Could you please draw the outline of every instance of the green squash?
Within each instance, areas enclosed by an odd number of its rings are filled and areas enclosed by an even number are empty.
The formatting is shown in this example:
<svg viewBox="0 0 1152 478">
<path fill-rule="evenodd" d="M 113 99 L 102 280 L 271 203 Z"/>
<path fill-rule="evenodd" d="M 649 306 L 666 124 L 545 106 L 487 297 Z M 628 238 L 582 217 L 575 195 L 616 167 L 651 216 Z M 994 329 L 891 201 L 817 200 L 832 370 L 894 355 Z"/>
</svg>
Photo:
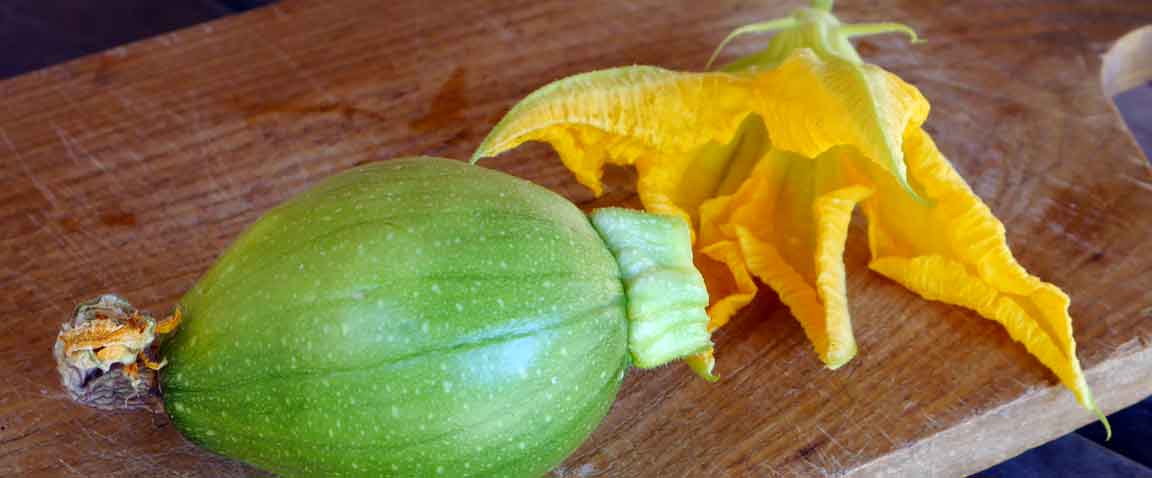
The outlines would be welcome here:
<svg viewBox="0 0 1152 478">
<path fill-rule="evenodd" d="M 450 160 L 415 158 L 375 163 L 337 175 L 270 211 L 237 240 L 179 304 L 185 322 L 161 351 L 168 364 L 159 378 L 166 410 L 176 427 L 193 443 L 286 476 L 539 476 L 558 464 L 588 436 L 608 411 L 632 360 L 649 367 L 708 349 L 703 282 L 692 266 L 687 226 L 680 219 L 609 209 L 593 222 L 570 202 L 543 188 L 499 172 Z"/>
</svg>

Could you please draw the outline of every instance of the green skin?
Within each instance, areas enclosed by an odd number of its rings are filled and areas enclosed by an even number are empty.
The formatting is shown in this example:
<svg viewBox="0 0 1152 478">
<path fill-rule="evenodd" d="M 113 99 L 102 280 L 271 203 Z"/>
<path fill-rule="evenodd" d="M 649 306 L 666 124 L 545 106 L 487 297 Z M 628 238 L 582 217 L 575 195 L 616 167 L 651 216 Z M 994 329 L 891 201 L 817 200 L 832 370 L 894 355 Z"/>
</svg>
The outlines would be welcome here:
<svg viewBox="0 0 1152 478">
<path fill-rule="evenodd" d="M 216 452 L 286 476 L 539 476 L 560 462 L 583 441 L 607 413 L 629 364 L 626 299 L 617 262 L 580 209 L 540 186 L 497 172 L 453 161 L 421 158 L 374 163 L 332 178 L 269 212 L 246 232 L 179 303 L 186 322 L 163 350 L 169 364 L 161 378 L 167 413 L 188 439 Z"/>
</svg>

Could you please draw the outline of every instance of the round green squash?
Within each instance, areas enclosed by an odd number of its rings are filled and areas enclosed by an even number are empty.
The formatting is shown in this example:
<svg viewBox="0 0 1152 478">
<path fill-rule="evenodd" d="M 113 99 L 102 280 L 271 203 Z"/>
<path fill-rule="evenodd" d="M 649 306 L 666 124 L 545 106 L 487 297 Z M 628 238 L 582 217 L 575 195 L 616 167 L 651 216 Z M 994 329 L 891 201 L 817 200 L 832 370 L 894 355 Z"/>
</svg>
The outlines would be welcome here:
<svg viewBox="0 0 1152 478">
<path fill-rule="evenodd" d="M 560 462 L 588 436 L 610 408 L 630 361 L 628 275 L 587 216 L 568 201 L 543 188 L 505 174 L 455 161 L 416 157 L 370 164 L 335 176 L 270 211 L 243 234 L 178 304 L 185 321 L 161 351 L 168 364 L 159 378 L 165 407 L 173 423 L 188 439 L 211 450 L 286 476 L 539 476 Z M 706 335 L 687 341 L 695 353 L 708 346 Z M 704 326 L 676 326 L 690 335 Z"/>
</svg>

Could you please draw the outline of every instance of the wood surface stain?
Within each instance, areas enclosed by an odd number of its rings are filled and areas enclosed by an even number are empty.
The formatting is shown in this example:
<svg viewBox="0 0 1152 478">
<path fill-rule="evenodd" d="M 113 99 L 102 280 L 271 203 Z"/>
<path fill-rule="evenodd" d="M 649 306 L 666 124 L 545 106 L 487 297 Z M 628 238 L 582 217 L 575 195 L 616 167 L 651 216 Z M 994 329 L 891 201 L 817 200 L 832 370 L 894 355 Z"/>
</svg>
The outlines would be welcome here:
<svg viewBox="0 0 1152 478">
<path fill-rule="evenodd" d="M 134 213 L 121 211 L 111 211 L 99 215 L 98 220 L 102 225 L 110 227 L 135 227 L 138 223 L 137 217 Z M 56 220 L 62 230 L 68 233 L 76 233 L 85 229 L 85 222 L 71 216 L 67 216 Z"/>
<path fill-rule="evenodd" d="M 119 47 L 100 54 L 95 57 L 95 66 L 91 72 L 91 82 L 93 86 L 100 87 L 106 87 L 110 85 L 114 82 L 119 65 L 125 62 L 128 58 L 127 49 L 123 47 Z"/>
<path fill-rule="evenodd" d="M 462 112 L 468 105 L 468 101 L 464 93 L 466 88 L 465 69 L 461 67 L 456 67 L 448 78 L 440 87 L 437 93 L 433 98 L 427 112 L 419 118 L 408 124 L 412 129 L 422 132 L 426 132 L 445 128 L 460 120 Z"/>
<path fill-rule="evenodd" d="M 117 227 L 133 227 L 137 225 L 137 219 L 134 213 L 126 212 L 111 212 L 109 213 L 105 213 L 100 216 L 100 222 L 106 226 Z"/>
<path fill-rule="evenodd" d="M 998 106 L 999 112 L 1001 116 L 1007 117 L 1010 119 L 1019 119 L 1027 112 L 1027 108 L 1023 105 L 1019 103 L 1006 100 Z"/>
<path fill-rule="evenodd" d="M 136 227 L 138 222 L 135 213 L 120 211 L 100 213 L 99 218 L 101 225 L 112 227 Z M 77 233 L 84 229 L 84 223 L 89 221 L 82 221 L 73 217 L 66 217 L 56 220 L 63 232 L 70 233 Z"/>
<path fill-rule="evenodd" d="M 280 105 L 261 105 L 243 108 L 248 111 L 245 119 L 248 124 L 255 124 L 267 118 L 285 114 L 292 115 L 328 114 L 337 115 L 344 119 L 353 119 L 357 117 L 364 117 L 383 122 L 387 121 L 387 117 L 382 113 L 342 103 L 330 102 L 315 104 L 295 104 L 291 103 Z"/>
<path fill-rule="evenodd" d="M 861 56 L 866 57 L 876 54 L 879 49 L 875 44 L 867 40 L 857 40 L 855 43 L 855 47 L 857 51 Z"/>
<path fill-rule="evenodd" d="M 72 217 L 63 217 L 58 220 L 58 223 L 62 229 L 66 232 L 70 233 L 74 233 L 82 230 L 82 227 L 80 223 L 76 218 Z"/>
</svg>

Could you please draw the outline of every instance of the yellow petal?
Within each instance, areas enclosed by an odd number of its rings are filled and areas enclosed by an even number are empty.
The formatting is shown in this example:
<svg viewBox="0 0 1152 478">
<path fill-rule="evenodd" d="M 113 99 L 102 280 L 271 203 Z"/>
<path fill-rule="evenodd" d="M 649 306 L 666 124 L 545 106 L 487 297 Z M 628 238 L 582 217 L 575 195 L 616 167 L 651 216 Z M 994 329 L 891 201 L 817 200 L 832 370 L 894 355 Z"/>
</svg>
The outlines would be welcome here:
<svg viewBox="0 0 1152 478">
<path fill-rule="evenodd" d="M 726 324 L 734 314 L 751 302 L 758 289 L 751 275 L 745 265 L 745 260 L 737 244 L 729 241 L 722 241 L 700 248 L 696 261 L 697 266 L 705 280 L 710 295 L 710 305 L 707 312 L 710 318 L 708 331 L 713 331 Z"/>
<path fill-rule="evenodd" d="M 716 381 L 720 378 L 712 373 L 715 365 L 714 350 L 710 349 L 704 352 L 687 357 L 685 361 L 696 374 L 710 382 Z"/>
<path fill-rule="evenodd" d="M 835 56 L 820 57 L 810 49 L 797 49 L 775 68 L 738 73 L 682 73 L 651 67 L 626 67 L 581 74 L 552 83 L 531 94 L 510 111 L 477 149 L 473 160 L 496 155 L 529 141 L 549 142 L 578 180 L 598 194 L 603 190 L 600 181 L 604 164 L 636 165 L 640 176 L 638 190 L 647 210 L 697 219 L 697 208 L 705 198 L 732 192 L 768 147 L 813 158 L 836 147 L 851 146 L 905 183 L 901 132 L 924 121 L 929 106 L 916 89 L 878 67 L 863 65 Z"/>
<path fill-rule="evenodd" d="M 869 267 L 929 299 L 964 306 L 1003 325 L 1013 339 L 1020 342 L 1070 389 L 1085 408 L 1096 409 L 1076 355 L 1070 316 L 1068 312 L 1069 299 L 1060 289 L 1029 274 L 1015 260 L 1007 246 L 1004 228 L 940 153 L 928 135 L 918 128 L 908 130 L 905 151 L 911 177 L 926 197 L 936 203 L 935 208 L 912 200 L 900 193 L 893 181 L 881 175 L 876 176 L 877 192 L 862 204 L 868 219 L 873 260 Z"/>
<path fill-rule="evenodd" d="M 600 180 L 604 164 L 636 165 L 641 175 L 638 189 L 647 210 L 693 218 L 699 201 L 711 196 L 723 182 L 734 146 L 727 146 L 742 128 L 751 128 L 756 125 L 746 125 L 753 83 L 748 77 L 721 73 L 680 73 L 653 67 L 635 66 L 584 73 L 555 82 L 538 90 L 516 105 L 493 130 L 474 154 L 474 159 L 497 155 L 528 141 L 542 141 L 551 144 L 580 182 L 599 194 L 602 189 Z M 757 154 L 745 162 L 755 162 Z"/>
<path fill-rule="evenodd" d="M 907 192 L 914 192 L 907 182 L 903 155 L 902 134 L 908 127 L 922 125 L 930 108 L 919 91 L 895 76 L 874 65 L 860 64 L 835 56 L 820 57 L 807 48 L 795 51 L 777 67 L 756 76 L 764 103 L 758 112 L 763 116 L 773 147 L 813 158 L 837 146 L 851 146 L 892 175 Z"/>
<path fill-rule="evenodd" d="M 852 358 L 856 351 L 847 305 L 842 255 L 852 208 L 873 191 L 860 184 L 851 161 L 859 157 L 849 150 L 835 150 L 814 159 L 774 149 L 766 156 L 734 195 L 707 203 L 702 210 L 700 248 L 704 254 L 727 265 L 733 277 L 753 275 L 774 289 L 800 322 L 820 358 L 831 368 L 837 368 Z M 711 308 L 713 324 L 722 324 L 732 312 Z M 756 291 L 753 285 L 750 290 L 743 288 L 734 293 L 740 306 L 744 295 Z M 732 296 L 721 298 L 717 305 L 724 304 Z"/>
</svg>

